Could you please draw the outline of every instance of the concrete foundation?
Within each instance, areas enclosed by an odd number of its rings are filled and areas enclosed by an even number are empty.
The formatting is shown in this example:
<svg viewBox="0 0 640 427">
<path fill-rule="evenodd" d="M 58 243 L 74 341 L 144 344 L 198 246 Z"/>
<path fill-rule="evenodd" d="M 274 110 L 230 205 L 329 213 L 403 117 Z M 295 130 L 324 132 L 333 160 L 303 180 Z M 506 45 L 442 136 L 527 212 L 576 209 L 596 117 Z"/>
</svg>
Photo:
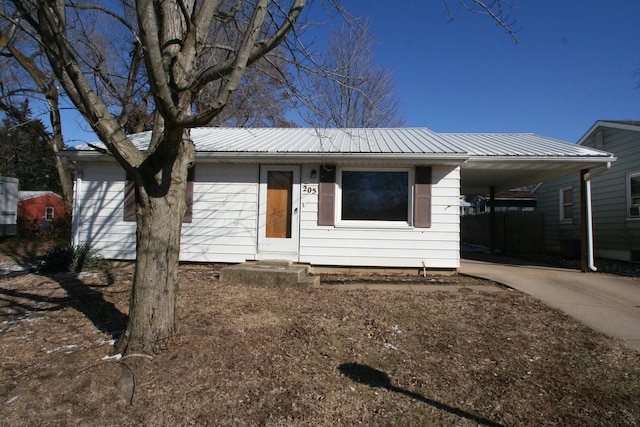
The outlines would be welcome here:
<svg viewBox="0 0 640 427">
<path fill-rule="evenodd" d="M 271 287 L 294 288 L 306 288 L 318 286 L 320 282 L 320 276 L 309 276 L 309 265 L 295 264 L 289 261 L 277 260 L 262 260 L 255 262 L 248 262 L 223 268 L 220 272 L 220 280 L 225 283 L 245 285 L 257 285 Z"/>
</svg>

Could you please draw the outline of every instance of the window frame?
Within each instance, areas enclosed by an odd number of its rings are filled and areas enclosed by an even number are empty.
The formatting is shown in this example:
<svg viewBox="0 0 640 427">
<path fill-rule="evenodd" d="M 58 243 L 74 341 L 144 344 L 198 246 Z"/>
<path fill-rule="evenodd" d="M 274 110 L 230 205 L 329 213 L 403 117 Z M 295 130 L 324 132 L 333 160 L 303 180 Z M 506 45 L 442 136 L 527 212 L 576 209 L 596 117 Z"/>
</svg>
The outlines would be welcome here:
<svg viewBox="0 0 640 427">
<path fill-rule="evenodd" d="M 564 186 L 559 188 L 559 221 L 562 223 L 573 223 L 574 205 L 574 191 L 573 186 Z M 568 189 L 571 193 L 571 201 L 567 203 L 565 200 L 565 193 Z M 565 208 L 569 206 L 571 207 L 571 215 L 566 217 L 565 213 Z"/>
<path fill-rule="evenodd" d="M 335 216 L 335 226 L 340 227 L 373 228 L 413 228 L 414 218 L 414 191 L 415 169 L 412 167 L 350 167 L 337 167 L 336 175 L 335 202 L 334 212 Z M 368 172 L 402 172 L 407 173 L 407 220 L 394 221 L 386 220 L 346 220 L 342 219 L 343 183 L 343 171 Z"/>
<path fill-rule="evenodd" d="M 626 208 L 626 218 L 629 220 L 640 220 L 640 203 L 633 203 L 633 198 L 640 199 L 640 193 L 634 196 L 632 193 L 632 188 L 631 181 L 634 177 L 640 179 L 640 170 L 635 172 L 627 172 L 626 177 Z M 632 208 L 636 208 L 638 212 L 638 215 L 632 215 L 631 212 Z"/>
<path fill-rule="evenodd" d="M 55 208 L 51 206 L 47 206 L 45 207 L 44 220 L 47 221 L 52 221 L 54 220 L 55 212 Z"/>
</svg>

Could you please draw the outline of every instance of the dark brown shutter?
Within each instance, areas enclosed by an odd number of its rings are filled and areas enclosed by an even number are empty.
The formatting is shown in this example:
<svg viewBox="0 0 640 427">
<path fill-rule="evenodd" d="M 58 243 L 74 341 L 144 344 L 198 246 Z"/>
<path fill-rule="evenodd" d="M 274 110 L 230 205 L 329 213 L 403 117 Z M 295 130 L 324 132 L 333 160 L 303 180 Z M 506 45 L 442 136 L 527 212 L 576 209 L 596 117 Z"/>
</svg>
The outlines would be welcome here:
<svg viewBox="0 0 640 427">
<path fill-rule="evenodd" d="M 123 221 L 136 221 L 136 214 L 135 191 L 135 186 L 134 182 L 131 177 L 127 172 L 125 185 L 124 208 L 124 212 Z"/>
<path fill-rule="evenodd" d="M 432 167 L 416 167 L 415 174 L 414 215 L 414 227 L 428 228 L 431 227 L 431 219 L 432 197 L 431 191 L 432 181 Z"/>
<path fill-rule="evenodd" d="M 129 174 L 127 172 L 125 185 L 124 208 L 124 214 L 123 221 L 136 221 L 135 185 Z M 188 172 L 186 193 L 185 198 L 187 210 L 183 219 L 183 223 L 191 223 L 193 218 L 193 195 L 194 189 L 195 167 L 191 167 Z"/>
<path fill-rule="evenodd" d="M 335 226 L 335 193 L 336 171 L 335 166 L 321 166 L 320 169 L 319 183 L 318 216 L 318 226 Z"/>
<path fill-rule="evenodd" d="M 183 223 L 191 223 L 193 219 L 193 197 L 194 187 L 195 169 L 195 165 L 188 170 L 187 185 L 185 198 L 187 209 L 185 215 L 183 219 Z"/>
</svg>

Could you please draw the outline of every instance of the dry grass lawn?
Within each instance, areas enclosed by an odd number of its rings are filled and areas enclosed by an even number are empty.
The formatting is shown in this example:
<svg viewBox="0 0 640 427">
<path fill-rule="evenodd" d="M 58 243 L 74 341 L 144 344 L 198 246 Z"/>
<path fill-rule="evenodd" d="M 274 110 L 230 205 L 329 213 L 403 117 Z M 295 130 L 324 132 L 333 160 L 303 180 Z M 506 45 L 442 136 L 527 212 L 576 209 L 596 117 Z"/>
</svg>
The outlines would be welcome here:
<svg viewBox="0 0 640 427">
<path fill-rule="evenodd" d="M 0 425 L 182 425 L 249 426 L 420 425 L 493 426 L 594 425 L 637 426 L 640 422 L 640 354 L 583 326 L 527 296 L 484 281 L 460 277 L 417 291 L 343 290 L 339 286 L 304 290 L 229 285 L 219 282 L 215 266 L 184 266 L 181 272 L 180 332 L 168 342 L 165 351 L 152 358 L 132 356 L 124 360 L 110 359 L 113 338 L 125 325 L 131 275 L 131 268 L 113 269 L 107 272 L 48 276 L 30 274 L 0 279 Z M 135 390 L 128 396 L 117 393 L 114 384 L 126 365 L 132 367 Z"/>
</svg>

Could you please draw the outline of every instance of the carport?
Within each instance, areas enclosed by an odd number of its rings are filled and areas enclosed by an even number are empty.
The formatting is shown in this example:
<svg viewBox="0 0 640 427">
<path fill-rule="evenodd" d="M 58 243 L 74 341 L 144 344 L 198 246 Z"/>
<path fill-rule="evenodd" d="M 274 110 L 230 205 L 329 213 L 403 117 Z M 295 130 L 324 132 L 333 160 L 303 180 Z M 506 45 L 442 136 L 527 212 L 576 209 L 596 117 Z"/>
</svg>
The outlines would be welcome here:
<svg viewBox="0 0 640 427">
<path fill-rule="evenodd" d="M 461 168 L 461 195 L 490 195 L 490 206 L 494 206 L 496 192 L 517 188 L 572 174 L 579 174 L 581 185 L 580 210 L 582 271 L 588 271 L 593 265 L 593 252 L 591 230 L 591 203 L 590 180 L 594 172 L 606 171 L 616 159 L 613 154 L 532 134 L 463 134 L 443 133 L 438 135 L 449 142 L 464 147 L 470 156 Z M 495 210 L 491 207 L 490 236 L 495 235 Z M 492 252 L 495 245 L 491 244 Z"/>
</svg>

